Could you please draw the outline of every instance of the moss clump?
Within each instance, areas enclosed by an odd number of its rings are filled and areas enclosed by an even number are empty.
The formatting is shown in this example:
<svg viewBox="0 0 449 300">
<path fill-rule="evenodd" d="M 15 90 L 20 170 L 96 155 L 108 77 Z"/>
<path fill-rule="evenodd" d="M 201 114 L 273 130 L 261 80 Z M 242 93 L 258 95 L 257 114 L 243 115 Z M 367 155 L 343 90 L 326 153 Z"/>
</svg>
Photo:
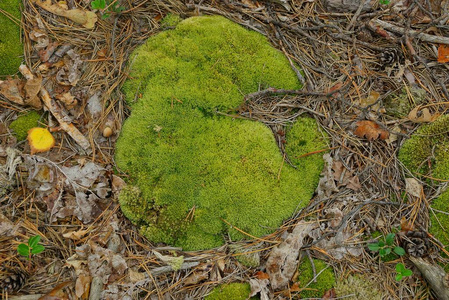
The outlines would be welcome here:
<svg viewBox="0 0 449 300">
<path fill-rule="evenodd" d="M 229 283 L 231 284 L 226 284 L 215 287 L 209 295 L 205 297 L 205 300 L 244 300 L 248 299 L 248 297 L 251 291 L 250 285 L 247 283 Z"/>
<path fill-rule="evenodd" d="M 364 277 L 358 276 L 350 276 L 343 280 L 337 282 L 335 286 L 335 291 L 338 297 L 344 297 L 344 299 L 353 300 L 367 299 L 374 300 L 381 300 L 383 297 L 382 293 L 376 288 L 374 283 L 368 279 Z"/>
<path fill-rule="evenodd" d="M 32 128 L 36 127 L 39 125 L 39 121 L 41 116 L 35 111 L 32 111 L 18 117 L 16 120 L 12 121 L 9 127 L 13 132 L 14 136 L 16 137 L 18 141 L 22 141 L 26 139 L 28 134 L 28 131 Z"/>
<path fill-rule="evenodd" d="M 416 174 L 423 174 L 435 178 L 446 180 L 449 178 L 449 115 L 445 115 L 440 117 L 431 124 L 422 125 L 410 139 L 405 142 L 399 152 L 399 158 L 410 171 Z M 431 225 L 428 231 L 432 234 L 445 245 L 449 245 L 449 234 L 445 230 L 449 225 L 449 215 L 435 211 L 435 214 L 430 214 Z M 444 212 L 449 212 L 449 191 L 446 191 L 438 198 L 433 201 L 431 207 Z"/>
<path fill-rule="evenodd" d="M 297 160 L 301 167 L 296 170 L 284 162 L 271 131 L 261 123 L 227 117 L 216 113 L 232 111 L 242 104 L 244 95 L 270 86 L 289 89 L 301 88 L 297 78 L 282 53 L 272 48 L 262 35 L 247 30 L 221 17 L 208 16 L 187 19 L 178 24 L 175 30 L 165 31 L 150 39 L 135 51 L 131 59 L 130 79 L 123 85 L 127 100 L 132 108 L 132 114 L 125 122 L 116 147 L 116 165 L 130 174 L 130 183 L 140 189 L 139 199 L 130 200 L 126 192 L 119 197 L 124 214 L 140 227 L 142 233 L 153 242 L 162 242 L 192 250 L 212 248 L 222 245 L 226 236 L 239 241 L 246 236 L 227 225 L 224 221 L 252 235 L 259 236 L 270 233 L 295 211 L 309 200 L 319 179 L 322 163 L 322 156 L 316 155 Z M 309 151 L 323 149 L 325 142 L 313 120 L 302 118 L 288 131 L 287 140 L 293 144 L 288 149 L 288 157 L 295 157 Z M 294 146 L 294 138 L 302 134 L 300 146 Z M 142 99 L 134 103 L 139 93 Z"/>
<path fill-rule="evenodd" d="M 6 12 L 6 14 L 0 12 L 0 64 L 0 76 L 5 75 L 11 75 L 16 73 L 22 60 L 20 56 L 23 54 L 22 44 L 20 38 L 20 28 L 18 24 L 21 18 L 21 14 L 19 6 L 22 1 L 16 0 L 0 0 L 0 11 L 2 10 Z M 12 17 L 15 21 L 11 20 Z"/>
<path fill-rule="evenodd" d="M 299 267 L 299 275 L 298 279 L 300 288 L 304 288 L 306 289 L 300 292 L 301 298 L 322 298 L 325 292 L 332 288 L 335 284 L 335 277 L 332 268 L 327 266 L 325 262 L 315 259 L 313 260 L 316 270 L 316 274 L 319 274 L 316 279 L 316 282 L 311 282 L 306 288 L 306 286 L 314 277 L 314 276 L 310 260 L 305 258 L 302 261 Z M 321 270 L 326 269 L 323 271 Z"/>
</svg>

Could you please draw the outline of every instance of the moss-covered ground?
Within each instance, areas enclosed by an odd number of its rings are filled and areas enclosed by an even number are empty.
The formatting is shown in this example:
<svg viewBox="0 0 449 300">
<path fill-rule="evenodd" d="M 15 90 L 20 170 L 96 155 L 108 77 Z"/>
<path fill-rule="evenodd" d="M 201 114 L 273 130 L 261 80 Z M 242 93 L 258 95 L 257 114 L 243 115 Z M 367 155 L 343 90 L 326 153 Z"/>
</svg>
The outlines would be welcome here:
<svg viewBox="0 0 449 300">
<path fill-rule="evenodd" d="M 431 124 L 423 125 L 414 133 L 410 139 L 406 141 L 400 150 L 399 154 L 399 158 L 409 170 L 417 176 L 424 175 L 428 178 L 433 178 L 446 181 L 449 177 L 449 140 L 448 136 L 449 128 L 449 115 L 443 115 Z M 449 191 L 444 191 L 442 195 L 431 203 L 431 207 L 435 209 L 430 215 L 431 224 L 429 231 L 444 244 L 446 248 L 449 244 L 449 233 L 447 230 L 449 227 L 449 217 L 447 214 L 449 211 Z M 441 181 L 432 181 L 437 185 Z"/>
<path fill-rule="evenodd" d="M 23 55 L 23 48 L 20 37 L 20 27 L 19 25 L 21 17 L 20 6 L 21 1 L 17 0 L 0 0 L 0 59 L 0 76 L 7 75 L 11 75 L 16 73 L 22 60 L 21 56 Z"/>
<path fill-rule="evenodd" d="M 306 258 L 303 258 L 300 264 L 298 272 L 299 274 L 298 280 L 300 288 L 305 288 L 300 293 L 301 298 L 322 298 L 325 292 L 332 288 L 335 284 L 335 277 L 333 269 L 331 267 L 327 266 L 325 262 L 317 259 L 313 260 L 315 267 L 317 277 L 316 278 L 316 282 L 312 282 L 314 275 L 310 260 Z"/>
<path fill-rule="evenodd" d="M 247 283 L 229 283 L 231 284 L 226 284 L 215 287 L 210 294 L 206 296 L 205 300 L 244 300 L 248 299 L 248 297 L 251 291 L 250 285 Z"/>
<path fill-rule="evenodd" d="M 41 115 L 35 111 L 32 111 L 20 116 L 9 125 L 9 127 L 13 132 L 18 141 L 22 141 L 26 139 L 28 134 L 28 132 L 30 129 L 38 126 Z"/>
<path fill-rule="evenodd" d="M 178 24 L 175 30 L 165 31 L 150 39 L 133 53 L 130 59 L 131 65 L 130 79 L 123 85 L 126 98 L 132 109 L 132 114 L 125 122 L 116 147 L 116 162 L 118 167 L 130 174 L 130 185 L 121 193 L 120 202 L 124 214 L 141 228 L 141 232 L 153 242 L 162 242 L 192 250 L 212 248 L 223 244 L 225 237 L 236 241 L 245 237 L 238 229 L 254 236 L 261 236 L 274 230 L 299 207 L 304 206 L 313 194 L 323 165 L 320 154 L 295 159 L 302 154 L 325 148 L 325 142 L 313 119 L 301 118 L 287 132 L 287 153 L 299 167 L 295 169 L 284 162 L 271 131 L 262 123 L 223 116 L 216 112 L 231 113 L 243 102 L 244 95 L 268 87 L 291 89 L 301 88 L 297 78 L 283 54 L 271 47 L 264 37 L 218 16 L 189 18 Z"/>
</svg>

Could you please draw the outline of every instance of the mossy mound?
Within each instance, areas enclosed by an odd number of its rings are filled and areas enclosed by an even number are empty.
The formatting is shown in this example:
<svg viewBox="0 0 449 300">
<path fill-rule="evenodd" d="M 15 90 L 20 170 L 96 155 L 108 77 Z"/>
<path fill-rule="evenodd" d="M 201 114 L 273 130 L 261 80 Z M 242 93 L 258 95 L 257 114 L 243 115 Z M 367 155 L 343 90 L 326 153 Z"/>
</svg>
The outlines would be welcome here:
<svg viewBox="0 0 449 300">
<path fill-rule="evenodd" d="M 7 14 L 0 12 L 0 64 L 0 76 L 15 74 L 17 72 L 22 60 L 21 55 L 23 55 L 23 47 L 20 38 L 20 27 L 17 22 L 20 22 L 21 17 L 20 6 L 21 1 L 17 0 L 0 0 L 0 11 L 3 10 Z"/>
<path fill-rule="evenodd" d="M 261 123 L 218 115 L 216 111 L 231 112 L 242 104 L 244 95 L 267 87 L 298 89 L 300 85 L 286 58 L 269 44 L 262 35 L 247 30 L 223 17 L 209 16 L 186 19 L 178 24 L 176 29 L 163 32 L 151 38 L 134 52 L 130 59 L 131 65 L 130 79 L 123 85 L 127 100 L 132 108 L 132 114 L 125 122 L 116 147 L 116 162 L 118 167 L 130 174 L 130 185 L 119 196 L 122 210 L 129 219 L 140 226 L 141 232 L 153 242 L 162 242 L 192 250 L 207 249 L 222 245 L 226 235 L 234 241 L 246 237 L 233 226 L 255 236 L 261 236 L 274 230 L 299 207 L 304 206 L 315 190 L 323 164 L 320 154 L 308 156 L 297 161 L 300 167 L 296 170 L 284 162 L 271 131 Z M 325 141 L 313 119 L 301 118 L 287 132 L 289 158 L 293 158 L 305 153 L 325 148 Z M 301 141 L 292 141 L 299 136 Z"/>
<path fill-rule="evenodd" d="M 399 158 L 410 171 L 416 175 L 424 175 L 439 179 L 447 180 L 449 177 L 449 119 L 449 115 L 445 115 L 440 117 L 431 124 L 422 125 L 412 136 L 411 138 L 404 143 L 399 152 Z"/>
<path fill-rule="evenodd" d="M 247 283 L 229 283 L 231 284 L 226 284 L 215 287 L 209 295 L 205 297 L 205 300 L 244 300 L 248 299 L 248 297 L 251 291 L 250 285 Z"/>
<path fill-rule="evenodd" d="M 445 180 L 449 179 L 449 115 L 445 115 L 440 117 L 431 124 L 422 125 L 402 147 L 399 152 L 399 158 L 410 171 L 419 177 L 420 174 L 435 178 Z M 445 245 L 449 246 L 449 234 L 446 230 L 449 226 L 449 217 L 445 212 L 449 213 L 449 190 L 444 192 L 441 196 L 433 201 L 431 207 L 442 212 L 430 213 L 431 224 L 429 231 Z"/>
<path fill-rule="evenodd" d="M 20 116 L 16 119 L 17 120 L 12 121 L 9 127 L 13 132 L 18 141 L 22 141 L 26 139 L 28 134 L 28 131 L 32 128 L 36 127 L 39 125 L 39 121 L 41 117 L 40 114 L 35 111 L 32 111 Z"/>
<path fill-rule="evenodd" d="M 337 296 L 349 300 L 358 300 L 362 299 L 379 300 L 383 299 L 383 294 L 376 288 L 374 283 L 370 280 L 362 276 L 353 275 L 343 280 L 337 282 L 335 286 L 335 291 Z"/>
<path fill-rule="evenodd" d="M 298 280 L 300 288 L 304 288 L 304 290 L 300 292 L 300 298 L 322 298 L 325 292 L 332 288 L 335 284 L 335 276 L 332 268 L 327 266 L 326 263 L 320 260 L 316 259 L 313 260 L 315 267 L 317 276 L 316 278 L 316 282 L 313 282 L 307 285 L 314 277 L 313 270 L 309 259 L 303 258 L 299 266 L 299 275 Z"/>
</svg>

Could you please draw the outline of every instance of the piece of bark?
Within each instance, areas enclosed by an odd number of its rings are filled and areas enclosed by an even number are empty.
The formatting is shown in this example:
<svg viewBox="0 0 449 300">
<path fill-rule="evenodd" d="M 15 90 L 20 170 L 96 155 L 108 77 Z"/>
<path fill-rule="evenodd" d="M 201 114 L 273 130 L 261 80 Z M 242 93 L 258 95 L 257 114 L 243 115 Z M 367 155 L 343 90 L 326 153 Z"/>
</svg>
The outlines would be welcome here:
<svg viewBox="0 0 449 300">
<path fill-rule="evenodd" d="M 409 258 L 419 270 L 424 277 L 430 285 L 437 299 L 444 300 L 449 300 L 449 274 L 446 273 L 443 268 L 435 263 L 431 263 L 423 259 L 424 258 L 410 256 Z"/>
<path fill-rule="evenodd" d="M 424 33 L 418 33 L 418 31 L 410 29 L 408 32 L 409 35 L 419 39 L 423 41 L 432 43 L 445 44 L 449 45 L 449 38 L 447 37 L 441 36 L 437 36 Z M 399 34 L 403 34 L 405 33 L 405 29 L 401 27 L 381 20 L 377 19 L 369 21 L 371 22 L 370 26 L 371 26 L 375 27 L 376 25 L 388 30 Z"/>
<path fill-rule="evenodd" d="M 325 9 L 332 11 L 347 12 L 354 12 L 358 10 L 360 7 L 360 12 L 364 12 L 369 10 L 372 9 L 374 1 L 358 0 L 326 0 L 324 3 Z M 362 2 L 366 2 L 364 3 L 362 5 Z"/>
<path fill-rule="evenodd" d="M 303 239 L 314 229 L 318 226 L 316 223 L 299 222 L 283 242 L 273 249 L 266 263 L 266 270 L 270 278 L 270 282 L 273 290 L 281 289 L 286 287 L 297 269 L 299 260 L 298 259 L 300 250 L 303 245 Z"/>
</svg>

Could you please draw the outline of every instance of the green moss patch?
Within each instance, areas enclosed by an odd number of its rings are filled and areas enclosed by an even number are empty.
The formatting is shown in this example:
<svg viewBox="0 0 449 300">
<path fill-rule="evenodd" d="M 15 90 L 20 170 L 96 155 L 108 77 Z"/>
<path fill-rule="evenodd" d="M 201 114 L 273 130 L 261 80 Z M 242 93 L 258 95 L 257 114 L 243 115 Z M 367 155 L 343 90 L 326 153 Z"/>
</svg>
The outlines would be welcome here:
<svg viewBox="0 0 449 300">
<path fill-rule="evenodd" d="M 299 267 L 299 275 L 298 279 L 300 288 L 305 288 L 300 293 L 301 298 L 322 298 L 325 292 L 332 288 L 335 284 L 335 276 L 332 268 L 327 266 L 325 262 L 315 259 L 313 260 L 316 270 L 317 277 L 315 282 L 310 283 L 314 277 L 313 270 L 309 259 L 303 258 L 301 263 Z"/>
<path fill-rule="evenodd" d="M 31 128 L 38 127 L 41 116 L 36 111 L 32 111 L 18 117 L 16 120 L 12 121 L 9 127 L 13 132 L 18 141 L 22 141 L 26 139 L 28 134 L 28 132 Z"/>
<path fill-rule="evenodd" d="M 402 147 L 399 153 L 399 158 L 409 170 L 417 175 L 421 174 L 435 178 L 445 180 L 449 179 L 449 115 L 443 115 L 431 124 L 422 125 Z M 449 232 L 445 229 L 449 228 L 449 216 L 446 214 L 449 213 L 449 191 L 446 191 L 438 198 L 432 202 L 431 207 L 437 210 L 435 213 L 430 212 L 431 225 L 429 231 L 447 247 L 449 244 Z"/>
<path fill-rule="evenodd" d="M 20 22 L 21 17 L 20 6 L 21 1 L 17 0 L 1 0 L 0 5 L 0 76 L 5 75 L 11 75 L 16 73 L 22 60 L 21 55 L 23 54 L 23 50 L 20 38 L 20 27 L 17 22 Z"/>
<path fill-rule="evenodd" d="M 226 284 L 215 287 L 209 295 L 205 297 L 205 300 L 244 300 L 248 299 L 249 295 L 251 291 L 250 285 L 247 283 L 229 283 L 231 284 Z"/>
<path fill-rule="evenodd" d="M 335 286 L 335 291 L 338 297 L 340 298 L 351 300 L 367 299 L 374 300 L 379 300 L 383 299 L 383 295 L 376 287 L 375 283 L 368 279 L 362 276 L 354 275 L 347 278 L 343 280 L 337 282 Z"/>
<path fill-rule="evenodd" d="M 321 155 L 311 155 L 294 161 L 300 166 L 297 170 L 285 163 L 271 131 L 261 123 L 227 117 L 216 112 L 231 113 L 243 103 L 244 95 L 268 87 L 291 89 L 301 88 L 297 78 L 283 54 L 271 47 L 262 35 L 247 30 L 223 17 L 209 16 L 186 19 L 178 24 L 176 29 L 163 32 L 151 38 L 134 52 L 130 59 L 131 64 L 130 79 L 123 85 L 127 100 L 132 108 L 132 114 L 125 122 L 116 147 L 116 162 L 118 167 L 130 174 L 130 186 L 120 194 L 120 203 L 124 214 L 140 228 L 141 232 L 153 242 L 161 242 L 182 247 L 186 250 L 207 249 L 223 245 L 225 237 L 235 240 L 246 238 L 235 227 L 254 236 L 261 236 L 272 232 L 299 207 L 304 206 L 313 194 L 323 165 Z M 325 141 L 314 120 L 303 117 L 287 131 L 288 156 L 293 158 L 312 151 L 325 148 Z"/>
</svg>

